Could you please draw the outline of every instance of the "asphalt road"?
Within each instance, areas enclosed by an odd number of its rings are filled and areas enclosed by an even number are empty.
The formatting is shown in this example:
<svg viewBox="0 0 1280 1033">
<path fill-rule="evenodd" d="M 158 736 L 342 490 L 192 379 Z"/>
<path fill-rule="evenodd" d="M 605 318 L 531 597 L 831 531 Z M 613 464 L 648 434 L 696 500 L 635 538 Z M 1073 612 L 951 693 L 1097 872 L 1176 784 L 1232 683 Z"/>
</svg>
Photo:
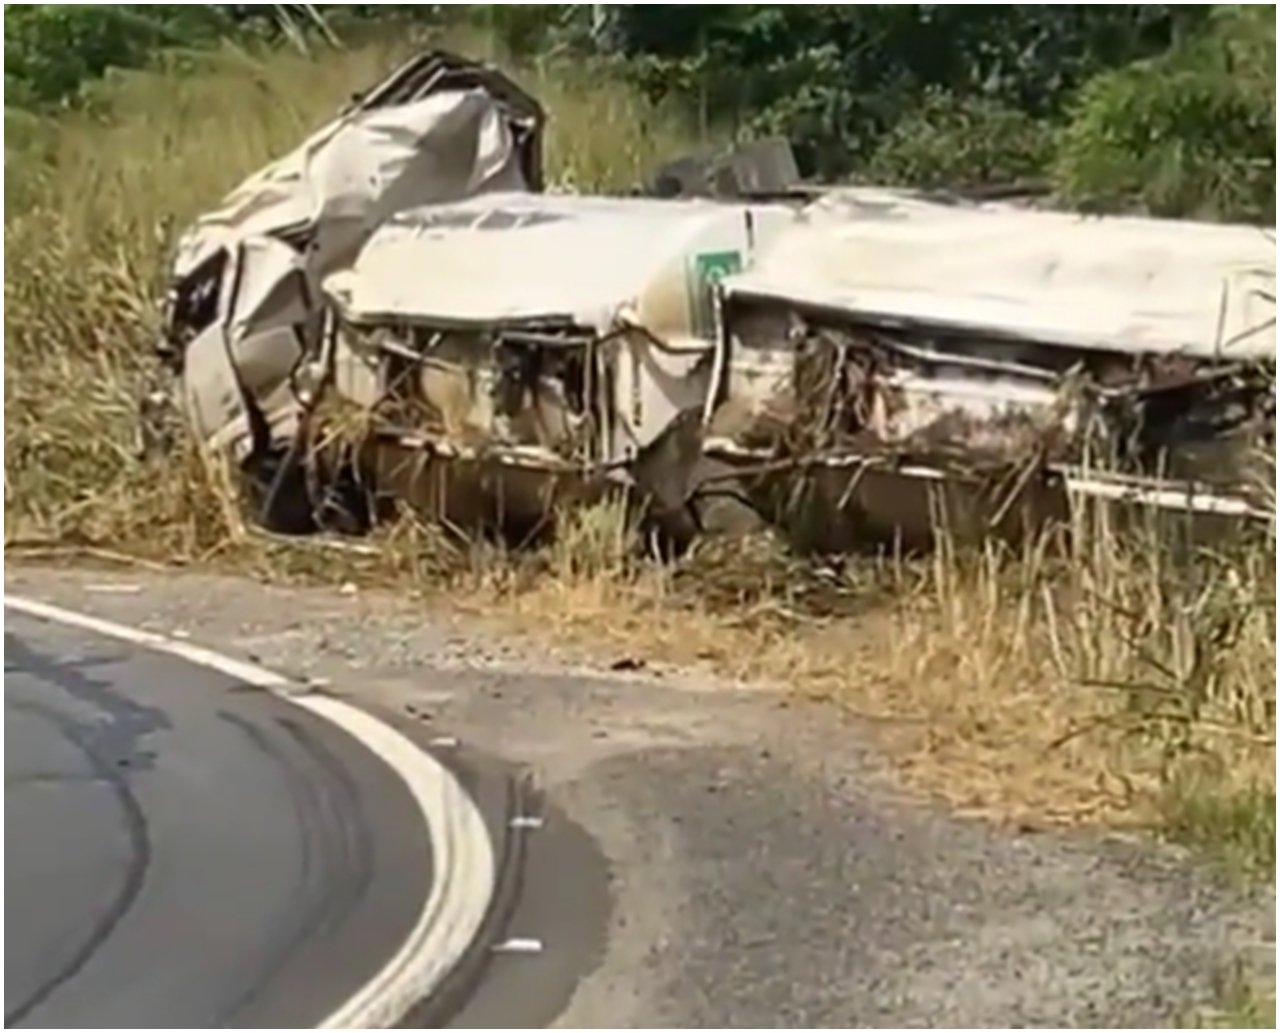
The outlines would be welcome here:
<svg viewBox="0 0 1280 1033">
<path fill-rule="evenodd" d="M 430 845 L 420 812 L 400 778 L 348 735 L 286 701 L 186 661 L 5 611 L 5 1025 L 123 1027 L 314 1026 L 366 982 L 404 941 L 420 912 L 430 884 Z"/>
<path fill-rule="evenodd" d="M 194 641 L 302 678 L 327 678 L 334 694 L 417 727 L 426 740 L 446 735 L 481 757 L 499 758 L 529 777 L 534 797 L 520 812 L 542 818 L 526 835 L 515 903 L 501 934 L 537 948 L 496 954 L 448 1022 L 455 1027 L 655 1028 L 860 1027 L 920 1028 L 1163 1027 L 1213 999 L 1223 966 L 1256 954 L 1262 972 L 1274 971 L 1274 891 L 1227 884 L 1179 850 L 1136 835 L 1000 825 L 965 818 L 901 791 L 867 723 L 772 690 L 727 684 L 644 657 L 646 670 L 621 674 L 556 654 L 403 595 L 286 587 L 202 574 L 32 568 L 8 564 L 6 589 L 140 627 L 188 635 Z"/>
</svg>

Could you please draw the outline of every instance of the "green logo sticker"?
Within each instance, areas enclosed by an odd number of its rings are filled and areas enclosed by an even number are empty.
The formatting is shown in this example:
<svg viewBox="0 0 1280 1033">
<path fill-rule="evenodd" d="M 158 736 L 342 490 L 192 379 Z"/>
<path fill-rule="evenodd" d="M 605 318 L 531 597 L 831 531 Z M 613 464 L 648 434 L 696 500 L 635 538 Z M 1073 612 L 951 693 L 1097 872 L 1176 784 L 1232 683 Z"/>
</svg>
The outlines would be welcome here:
<svg viewBox="0 0 1280 1033">
<path fill-rule="evenodd" d="M 713 336 L 715 329 L 714 296 L 715 287 L 724 278 L 742 270 L 742 254 L 737 250 L 702 253 L 694 256 L 691 262 L 690 288 L 694 334 L 708 339 Z"/>
</svg>

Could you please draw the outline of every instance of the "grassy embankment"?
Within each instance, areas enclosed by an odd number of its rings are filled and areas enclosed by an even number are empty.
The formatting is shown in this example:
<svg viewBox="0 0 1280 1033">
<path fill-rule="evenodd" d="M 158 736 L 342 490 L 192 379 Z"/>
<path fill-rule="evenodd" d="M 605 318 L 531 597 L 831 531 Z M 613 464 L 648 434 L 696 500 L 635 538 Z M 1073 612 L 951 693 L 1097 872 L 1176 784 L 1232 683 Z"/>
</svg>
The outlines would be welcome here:
<svg viewBox="0 0 1280 1033">
<path fill-rule="evenodd" d="M 1240 869 L 1274 869 L 1275 529 L 1215 553 L 1179 554 L 1162 534 L 1118 533 L 1104 512 L 1080 513 L 1072 544 L 1045 540 L 1017 554 L 944 549 L 927 561 L 850 561 L 841 571 L 819 571 L 768 540 L 706 543 L 674 566 L 637 560 L 627 529 L 609 506 L 570 517 L 559 542 L 539 554 L 513 556 L 482 544 L 458 545 L 409 522 L 381 534 L 380 555 L 342 561 L 246 536 L 217 469 L 192 451 L 160 464 L 136 458 L 136 404 L 147 378 L 162 257 L 171 233 L 246 173 L 290 146 L 390 63 L 391 49 L 367 45 L 311 62 L 293 54 L 253 55 L 229 50 L 180 71 L 120 74 L 101 84 L 85 108 L 51 123 L 7 116 L 5 324 L 6 548 L 12 553 L 77 545 L 164 562 L 220 563 L 267 576 L 351 579 L 413 587 L 573 645 L 710 666 L 724 675 L 778 683 L 872 717 L 908 783 L 965 808 L 1033 823 L 1101 821 L 1154 825 L 1170 836 L 1208 847 Z M 585 189 L 627 186 L 658 159 L 689 146 L 681 122 L 608 79 L 546 66 L 523 75 L 553 115 L 549 154 L 553 182 Z"/>
</svg>

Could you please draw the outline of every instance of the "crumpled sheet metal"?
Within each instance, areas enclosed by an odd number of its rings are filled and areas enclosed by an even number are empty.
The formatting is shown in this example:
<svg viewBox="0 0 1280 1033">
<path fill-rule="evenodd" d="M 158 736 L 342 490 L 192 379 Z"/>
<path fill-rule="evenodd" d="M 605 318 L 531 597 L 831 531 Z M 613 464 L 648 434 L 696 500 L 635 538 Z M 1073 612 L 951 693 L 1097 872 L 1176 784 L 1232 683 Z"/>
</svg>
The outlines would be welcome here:
<svg viewBox="0 0 1280 1033">
<path fill-rule="evenodd" d="M 912 323 L 1125 354 L 1176 354 L 1208 359 L 1275 361 L 1275 234 L 1264 228 L 1133 217 L 1102 217 L 1023 209 L 1009 204 L 939 203 L 908 192 L 876 188 L 841 188 L 810 204 L 753 268 L 725 280 L 726 292 L 805 303 L 887 323 Z"/>
<path fill-rule="evenodd" d="M 182 376 L 181 393 L 188 417 L 197 434 L 212 448 L 229 448 L 238 459 L 262 442 L 249 440 L 255 426 L 274 428 L 273 439 L 291 434 L 302 401 L 291 388 L 301 358 L 314 354 L 323 316 L 320 284 L 325 277 L 351 263 L 374 231 L 393 213 L 431 202 L 454 200 L 482 191 L 534 189 L 541 184 L 538 147 L 543 115 L 537 104 L 498 72 L 446 54 L 427 53 L 409 62 L 367 93 L 365 99 L 310 137 L 300 147 L 245 180 L 181 236 L 172 264 L 171 287 L 162 351 L 172 356 Z"/>
<path fill-rule="evenodd" d="M 353 113 L 319 131 L 295 151 L 242 182 L 214 211 L 200 217 L 179 242 L 172 271 L 179 279 L 220 249 L 233 249 L 245 239 L 305 234 L 308 239 L 307 266 L 317 280 L 352 259 L 369 235 L 392 213 L 427 203 L 457 199 L 488 190 L 518 190 L 526 187 L 512 131 L 500 107 L 480 89 L 472 89 L 429 96 L 405 105 Z"/>
</svg>

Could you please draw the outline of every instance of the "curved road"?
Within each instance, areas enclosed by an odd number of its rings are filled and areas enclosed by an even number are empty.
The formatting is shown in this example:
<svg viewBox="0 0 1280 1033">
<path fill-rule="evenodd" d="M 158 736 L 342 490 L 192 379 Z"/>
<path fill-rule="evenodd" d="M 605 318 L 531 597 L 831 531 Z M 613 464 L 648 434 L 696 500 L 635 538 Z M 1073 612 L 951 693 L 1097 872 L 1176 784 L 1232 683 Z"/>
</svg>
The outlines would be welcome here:
<svg viewBox="0 0 1280 1033">
<path fill-rule="evenodd" d="M 476 772 L 499 772 L 487 827 L 506 877 L 488 912 L 496 920 L 453 982 L 404 1023 L 476 1028 L 721 1027 L 1159 1027 L 1213 1000 L 1223 962 L 1259 945 L 1262 977 L 1274 963 L 1274 892 L 1238 892 L 1167 847 L 1080 830 L 1014 829 L 966 819 L 903 794 L 886 769 L 868 724 L 769 690 L 742 691 L 663 665 L 651 674 L 597 674 L 425 613 L 419 601 L 371 593 L 355 597 L 191 573 L 133 574 L 127 590 L 110 591 L 100 572 L 9 566 L 6 590 L 143 626 L 188 628 L 209 647 L 331 680 L 410 737 L 448 732 L 467 745 L 448 752 L 472 801 L 484 801 Z M 380 887 L 394 886 L 386 828 L 416 828 L 394 781 L 375 793 L 356 777 L 375 872 L 331 923 L 305 924 L 320 897 L 288 893 L 305 807 L 277 788 L 271 809 L 259 797 L 305 770 L 331 798 L 338 790 L 279 724 L 290 718 L 357 768 L 359 753 L 283 704 L 162 658 L 21 620 L 8 610 L 8 678 L 10 703 L 56 699 L 74 721 L 67 736 L 28 713 L 21 736 L 9 715 L 8 1011 L 13 1011 L 46 969 L 65 970 L 67 946 L 51 923 L 112 907 L 132 855 L 117 785 L 127 785 L 149 819 L 150 862 L 134 902 L 85 964 L 24 1017 L 30 1025 L 90 1017 L 92 1025 L 206 1022 L 309 1024 L 338 1002 L 397 937 L 370 918 Z M 185 751 L 222 736 L 253 791 L 234 803 Z M 18 829 L 32 822 L 40 782 L 68 817 L 32 827 L 71 840 L 67 851 Z M 115 881 L 94 899 L 84 841 L 114 843 Z M 287 759 L 260 761 L 218 710 L 248 718 Z M 159 676 L 158 701 L 131 690 L 140 665 Z M 422 887 L 406 895 L 387 921 L 405 929 Z M 274 851 L 234 830 L 255 825 L 284 838 Z M 455 865 L 442 854 L 434 889 L 448 885 Z M 201 831 L 197 807 L 224 833 Z M 23 884 L 50 881 L 44 900 Z M 47 736 L 43 749 L 13 742 Z M 148 731 L 159 715 L 176 726 Z M 166 782 L 177 800 L 155 799 Z"/>
<path fill-rule="evenodd" d="M 277 696 L 174 657 L 5 610 L 5 1025 L 126 1027 L 315 1026 L 361 988 L 409 936 L 430 888 L 430 845 L 422 815 L 401 778 L 347 734 Z"/>
</svg>

